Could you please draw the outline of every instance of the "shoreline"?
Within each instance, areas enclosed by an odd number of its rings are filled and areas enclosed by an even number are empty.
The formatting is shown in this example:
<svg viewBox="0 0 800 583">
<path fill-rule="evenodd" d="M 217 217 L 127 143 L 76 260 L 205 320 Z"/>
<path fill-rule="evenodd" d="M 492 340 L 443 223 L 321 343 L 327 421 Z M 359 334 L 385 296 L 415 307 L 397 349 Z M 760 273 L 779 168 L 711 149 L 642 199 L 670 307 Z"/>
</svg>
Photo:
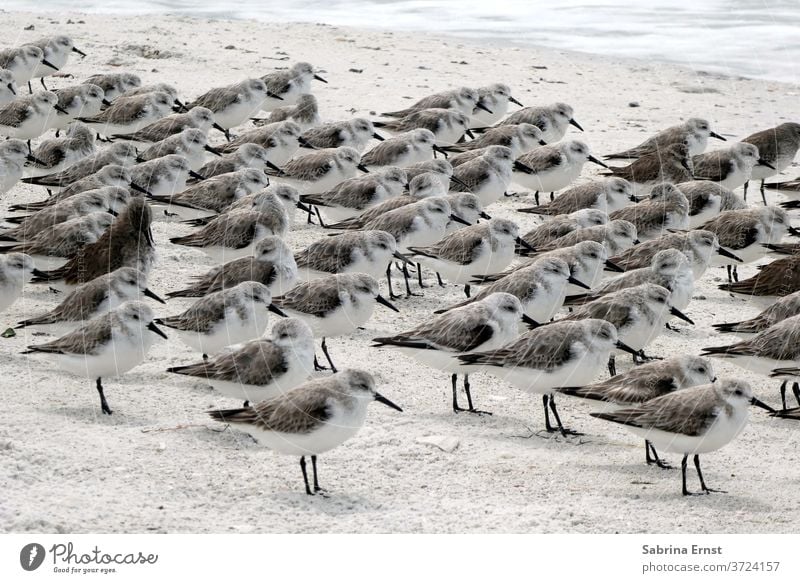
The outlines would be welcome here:
<svg viewBox="0 0 800 583">
<path fill-rule="evenodd" d="M 680 497 L 680 473 L 645 467 L 639 439 L 589 416 L 592 405 L 561 398 L 559 412 L 567 424 L 586 433 L 580 441 L 548 437 L 537 432 L 543 426 L 541 402 L 484 373 L 470 377 L 477 406 L 494 412 L 492 417 L 454 415 L 449 408 L 449 378 L 400 355 L 368 348 L 370 338 L 408 329 L 435 310 L 463 298 L 461 286 L 452 285 L 426 290 L 424 297 L 398 300 L 399 314 L 378 308 L 363 331 L 327 342 L 339 367 L 365 367 L 376 375 L 380 392 L 406 410 L 402 415 L 374 406 L 361 433 L 321 458 L 322 479 L 332 495 L 330 499 L 308 499 L 302 491 L 297 459 L 272 454 L 236 431 L 215 432 L 204 411 L 235 404 L 203 386 L 165 373 L 167 367 L 196 361 L 198 356 L 175 339 L 155 345 L 144 364 L 104 385 L 115 415 L 101 416 L 92 382 L 52 371 L 44 359 L 19 355 L 25 345 L 44 340 L 27 330 L 0 342 L 3 407 L 0 411 L 0 478 L 7 500 L 0 508 L 1 532 L 797 532 L 800 516 L 794 496 L 800 427 L 752 412 L 751 422 L 733 443 L 702 461 L 706 481 L 732 493 L 687 499 Z M 781 122 L 797 111 L 792 84 L 701 75 L 680 67 L 543 48 L 488 47 L 425 34 L 360 30 L 316 24 L 291 25 L 160 17 L 143 19 L 70 13 L 57 16 L 3 12 L 14 44 L 59 31 L 72 35 L 88 58 L 71 60 L 65 71 L 76 79 L 54 78 L 54 87 L 64 87 L 97 72 L 131 70 L 147 84 L 163 80 L 177 86 L 181 98 L 191 98 L 210 88 L 306 60 L 319 67 L 330 84 L 314 88 L 324 120 L 366 116 L 409 104 L 411 99 L 450 87 L 505 81 L 526 106 L 565 100 L 587 132 L 568 132 L 567 139 L 584 139 L 597 155 L 633 145 L 657 130 L 693 116 L 710 118 L 713 128 L 732 140 Z M 697 286 L 687 313 L 698 324 L 661 335 L 647 352 L 664 357 L 735 340 L 715 333 L 710 324 L 755 315 L 761 307 L 719 291 L 725 269 L 711 268 Z M 201 253 L 166 242 L 189 227 L 157 220 L 153 228 L 159 257 L 148 286 L 161 296 L 212 265 Z M 23 298 L 1 315 L 3 329 L 24 317 L 53 308 L 57 300 L 49 291 L 30 285 Z M 736 376 L 752 382 L 760 399 L 777 403 L 778 384 L 718 360 L 713 362 L 718 376 Z M 539 221 L 513 209 L 529 204 L 529 197 L 495 203 L 490 214 L 515 220 L 524 232 Z M 295 251 L 325 234 L 298 221 L 286 240 Z M 2 198 L 2 205 L 42 199 L 42 189 L 20 184 Z M 171 300 L 167 306 L 152 305 L 159 316 L 181 312 L 190 302 Z M 457 447 L 449 453 L 425 442 L 443 437 L 456 439 Z M 739 268 L 742 279 L 757 272 L 754 264 Z M 800 173 L 796 162 L 783 174 L 792 178 Z M 629 359 L 617 359 L 620 372 L 631 367 Z M 587 164 L 582 179 L 597 175 Z"/>
<path fill-rule="evenodd" d="M 511 38 L 518 31 L 498 29 L 484 35 L 467 32 L 475 29 L 459 30 L 431 30 L 417 27 L 413 24 L 395 28 L 362 24 L 352 25 L 323 21 L 327 13 L 323 13 L 322 21 L 294 19 L 292 13 L 278 12 L 277 19 L 266 19 L 266 15 L 251 11 L 243 13 L 239 16 L 229 16 L 227 12 L 198 6 L 192 8 L 200 11 L 195 16 L 186 12 L 161 10 L 147 5 L 143 9 L 81 12 L 66 12 L 62 14 L 107 17 L 148 16 L 168 18 L 186 18 L 227 23 L 246 22 L 281 25 L 290 27 L 306 25 L 335 27 L 363 33 L 376 32 L 402 33 L 432 37 L 447 38 L 460 42 L 469 42 L 486 46 L 494 44 L 503 46 L 534 50 L 541 49 L 571 53 L 588 56 L 605 56 L 610 58 L 663 64 L 681 67 L 701 75 L 710 74 L 732 78 L 785 83 L 796 87 L 800 86 L 800 76 L 796 73 L 786 78 L 768 77 L 734 71 L 735 66 L 727 65 L 718 67 L 711 61 L 695 67 L 688 60 L 671 58 L 669 54 L 640 57 L 634 55 L 560 47 L 555 44 L 549 44 L 542 38 L 516 41 Z M 11 10 L 7 13 L 41 15 L 45 12 Z M 393 15 L 381 14 L 375 18 L 389 19 Z M 609 34 L 609 31 L 599 30 L 598 34 Z M 406 14 L 400 13 L 393 16 L 402 17 Z M 740 68 L 747 68 L 745 63 L 741 63 Z M 581 37 L 576 37 L 575 41 L 579 43 Z"/>
</svg>

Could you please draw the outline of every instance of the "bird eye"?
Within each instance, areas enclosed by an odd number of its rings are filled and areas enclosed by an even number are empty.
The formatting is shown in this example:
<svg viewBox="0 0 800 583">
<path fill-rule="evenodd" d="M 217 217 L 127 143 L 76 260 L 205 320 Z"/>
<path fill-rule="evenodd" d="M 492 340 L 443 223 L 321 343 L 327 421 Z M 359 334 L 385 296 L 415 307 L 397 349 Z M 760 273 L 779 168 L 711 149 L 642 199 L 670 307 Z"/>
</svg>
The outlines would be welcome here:
<svg viewBox="0 0 800 583">
<path fill-rule="evenodd" d="M 139 316 L 135 314 L 133 316 L 134 321 L 135 320 L 139 320 Z"/>
<path fill-rule="evenodd" d="M 696 370 L 702 374 L 706 372 L 706 368 L 704 367 L 700 367 Z"/>
<path fill-rule="evenodd" d="M 743 392 L 739 389 L 737 389 L 734 394 L 737 396 L 742 396 L 743 394 Z"/>
</svg>

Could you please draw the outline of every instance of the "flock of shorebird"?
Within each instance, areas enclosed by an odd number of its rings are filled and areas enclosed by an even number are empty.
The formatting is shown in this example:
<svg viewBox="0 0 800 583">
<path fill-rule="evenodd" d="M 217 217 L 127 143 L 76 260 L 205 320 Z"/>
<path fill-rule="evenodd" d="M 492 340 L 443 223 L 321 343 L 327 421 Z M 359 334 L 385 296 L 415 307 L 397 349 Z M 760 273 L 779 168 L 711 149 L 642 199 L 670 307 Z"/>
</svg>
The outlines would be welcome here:
<svg viewBox="0 0 800 583">
<path fill-rule="evenodd" d="M 47 188 L 47 199 L 10 204 L 0 236 L 0 311 L 8 308 L 33 281 L 66 292 L 49 312 L 31 315 L 18 324 L 60 336 L 24 351 L 48 358 L 64 370 L 95 381 L 103 413 L 111 414 L 101 379 L 120 375 L 141 363 L 163 328 L 203 356 L 197 363 L 169 368 L 172 373 L 205 379 L 222 395 L 245 402 L 243 407 L 209 412 L 213 418 L 236 425 L 276 452 L 299 456 L 307 494 L 319 493 L 316 458 L 358 432 L 372 400 L 402 410 L 376 390 L 374 377 L 362 370 L 337 371 L 325 340 L 351 333 L 369 321 L 377 302 L 395 311 L 393 277 L 404 277 L 406 296 L 414 296 L 412 272 L 422 289 L 424 268 L 444 281 L 464 286 L 465 301 L 439 309 L 413 329 L 374 339 L 374 347 L 402 353 L 452 376 L 452 410 L 483 414 L 474 405 L 468 376 L 479 370 L 500 377 L 523 391 L 542 396 L 546 430 L 574 434 L 561 421 L 554 398 L 558 393 L 608 403 L 593 416 L 623 425 L 646 440 L 646 462 L 669 468 L 655 449 L 682 454 L 683 493 L 687 495 L 687 460 L 692 455 L 703 494 L 708 492 L 697 456 L 724 446 L 742 432 L 751 403 L 782 417 L 800 419 L 800 408 L 786 409 L 788 383 L 800 404 L 800 253 L 783 238 L 798 235 L 788 214 L 800 201 L 767 205 L 766 188 L 800 192 L 800 181 L 765 183 L 792 163 L 800 145 L 800 124 L 787 123 L 753 134 L 723 149 L 705 152 L 708 137 L 725 139 L 696 117 L 660 132 L 638 146 L 606 157 L 625 161 L 615 168 L 593 156 L 585 142 L 564 138 L 570 125 L 582 131 L 570 105 L 522 106 L 503 83 L 444 91 L 376 119 L 323 122 L 311 82 L 326 82 L 308 62 L 210 91 L 184 102 L 169 83 L 144 85 L 135 74 L 97 74 L 82 83 L 49 91 L 45 80 L 65 68 L 72 52 L 85 56 L 66 35 L 0 51 L 0 136 L 0 195 L 6 196 L 20 182 Z M 767 300 L 766 310 L 749 321 L 716 324 L 717 331 L 749 337 L 739 342 L 660 360 L 643 352 L 675 317 L 692 324 L 686 313 L 696 282 L 711 266 L 728 266 L 728 292 Z M 171 237 L 169 244 L 191 247 L 210 256 L 217 265 L 168 297 L 199 298 L 181 313 L 157 318 L 142 298 L 166 303 L 146 286 L 155 262 L 154 219 L 179 221 L 196 228 L 190 235 Z M 748 382 L 716 377 L 710 357 L 727 358 L 747 369 L 781 380 L 782 410 L 775 410 L 756 398 Z M 316 225 L 321 237 L 305 249 L 293 252 L 285 241 L 297 218 Z M 502 207 L 543 219 L 524 234 L 514 221 L 489 216 Z M 787 255 L 740 282 L 736 268 L 774 253 Z M 764 206 L 746 204 L 749 180 L 760 180 Z M 308 380 L 321 366 L 314 353 L 317 337 L 332 373 Z M 604 167 L 606 175 L 578 182 L 586 161 Z M 511 184 L 532 191 L 534 206 L 518 206 Z M 637 366 L 617 375 L 615 354 L 629 352 Z M 280 316 L 265 338 L 270 311 Z M 461 375 L 467 407 L 459 406 Z M 306 457 L 312 458 L 313 480 L 308 479 Z M 611 377 L 596 381 L 606 366 Z M 33 92 L 36 77 L 45 90 Z"/>
</svg>

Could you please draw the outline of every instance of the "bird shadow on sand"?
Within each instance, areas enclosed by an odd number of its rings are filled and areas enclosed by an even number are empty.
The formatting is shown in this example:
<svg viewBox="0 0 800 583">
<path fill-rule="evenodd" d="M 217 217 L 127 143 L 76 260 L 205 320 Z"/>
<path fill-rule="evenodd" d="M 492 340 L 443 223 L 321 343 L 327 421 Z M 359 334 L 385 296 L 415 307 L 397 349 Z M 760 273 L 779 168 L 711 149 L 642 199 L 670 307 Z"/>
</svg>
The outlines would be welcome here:
<svg viewBox="0 0 800 583">
<path fill-rule="evenodd" d="M 87 404 L 84 406 L 61 406 L 47 407 L 43 408 L 44 412 L 54 416 L 68 418 L 89 425 L 97 425 L 125 427 L 139 427 L 152 423 L 152 419 L 142 416 L 126 413 L 122 407 L 115 409 L 112 402 L 113 415 L 107 415 L 102 413 L 98 404 Z"/>
</svg>

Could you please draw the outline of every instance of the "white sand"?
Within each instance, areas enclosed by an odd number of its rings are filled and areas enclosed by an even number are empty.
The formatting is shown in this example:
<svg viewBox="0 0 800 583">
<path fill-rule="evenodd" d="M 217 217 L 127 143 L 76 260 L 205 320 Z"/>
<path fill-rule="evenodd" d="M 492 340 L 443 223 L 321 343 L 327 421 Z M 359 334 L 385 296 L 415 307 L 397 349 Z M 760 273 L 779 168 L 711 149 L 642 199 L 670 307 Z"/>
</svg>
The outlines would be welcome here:
<svg viewBox="0 0 800 583">
<path fill-rule="evenodd" d="M 296 458 L 275 456 L 235 430 L 219 433 L 203 412 L 211 407 L 237 405 L 166 371 L 165 367 L 194 361 L 198 356 L 175 340 L 155 346 L 145 364 L 105 385 L 114 416 L 101 416 L 93 383 L 55 372 L 44 358 L 19 355 L 26 344 L 47 340 L 27 333 L 0 341 L 0 396 L 0 531 L 21 532 L 798 532 L 798 424 L 773 420 L 754 409 L 753 421 L 733 444 L 703 458 L 707 483 L 731 493 L 689 498 L 680 497 L 680 473 L 645 467 L 641 441 L 613 426 L 590 418 L 587 404 L 561 397 L 560 412 L 568 425 L 586 432 L 585 438 L 565 440 L 532 433 L 543 428 L 541 403 L 482 373 L 471 378 L 477 405 L 495 412 L 493 417 L 451 413 L 448 377 L 396 354 L 368 348 L 369 338 L 408 328 L 436 309 L 462 298 L 460 286 L 428 289 L 424 298 L 398 300 L 399 316 L 380 307 L 364 332 L 328 342 L 339 366 L 366 367 L 376 375 L 382 392 L 405 408 L 403 415 L 375 403 L 364 428 L 354 439 L 320 459 L 320 479 L 332 494 L 329 499 L 306 497 Z M 450 39 L 309 25 L 290 26 L 149 16 L 138 18 L 75 15 L 52 17 L 4 12 L 5 42 L 21 42 L 59 31 L 69 33 L 89 56 L 68 64 L 77 81 L 95 72 L 130 70 L 147 82 L 168 81 L 187 99 L 211 88 L 306 59 L 320 68 L 331 84 L 315 86 L 324 118 L 333 120 L 406 106 L 409 99 L 454 86 L 508 82 L 518 100 L 531 105 L 562 100 L 572 104 L 586 133 L 581 135 L 598 155 L 637 143 L 650 133 L 691 116 L 707 117 L 718 132 L 740 137 L 783 121 L 797 111 L 797 89 L 783 84 L 701 75 L 676 67 L 557 51 L 468 44 Z M 705 274 L 687 311 L 698 325 L 663 334 L 648 351 L 656 355 L 673 355 L 735 340 L 712 332 L 711 323 L 752 317 L 760 308 L 718 290 L 724 271 L 716 268 Z M 161 294 L 178 288 L 191 276 L 210 267 L 203 255 L 168 243 L 167 238 L 184 227 L 159 222 L 154 229 L 161 257 L 149 286 Z M 22 300 L 0 316 L 3 327 L 56 305 L 57 296 L 31 285 Z M 777 384 L 716 361 L 718 374 L 748 378 L 762 398 L 777 405 Z M 517 220 L 525 230 L 536 221 L 511 210 L 529 200 L 495 204 L 489 212 Z M 291 246 L 299 250 L 321 234 L 300 224 L 289 236 Z M 41 199 L 42 189 L 18 186 L 2 202 Z M 460 444 L 449 454 L 419 440 L 433 436 L 454 438 Z M 189 303 L 174 300 L 158 314 L 179 312 Z M 168 59 L 147 59 L 151 47 L 167 53 Z M 742 278 L 753 274 L 754 266 L 740 268 Z M 58 78 L 56 87 L 73 82 Z"/>
</svg>

